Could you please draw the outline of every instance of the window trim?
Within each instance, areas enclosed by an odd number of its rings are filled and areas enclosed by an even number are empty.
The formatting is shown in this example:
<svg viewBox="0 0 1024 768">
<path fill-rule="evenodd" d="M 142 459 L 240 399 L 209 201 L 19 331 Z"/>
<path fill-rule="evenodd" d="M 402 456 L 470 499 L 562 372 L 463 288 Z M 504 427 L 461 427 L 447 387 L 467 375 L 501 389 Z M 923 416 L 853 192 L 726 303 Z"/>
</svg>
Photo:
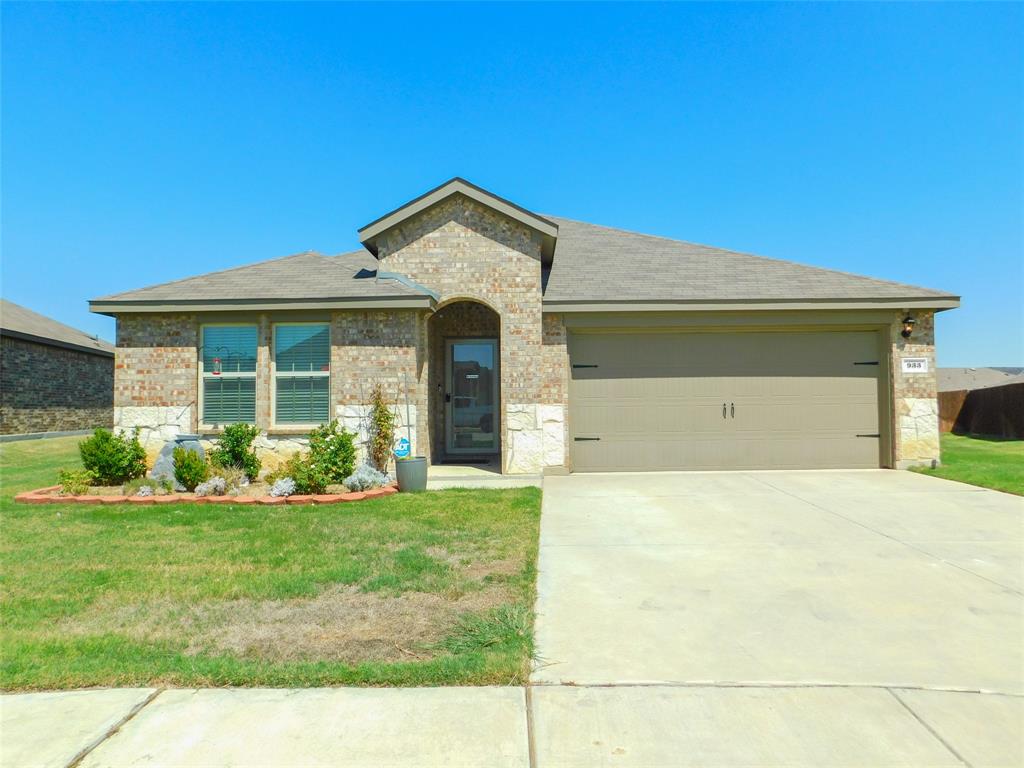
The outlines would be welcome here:
<svg viewBox="0 0 1024 768">
<path fill-rule="evenodd" d="M 332 322 L 323 320 L 297 321 L 283 321 L 271 323 L 269 364 L 271 381 L 270 391 L 271 430 L 311 430 L 328 423 L 334 418 L 331 411 L 332 398 L 331 393 L 332 371 Z M 277 371 L 276 355 L 277 341 L 277 329 L 281 326 L 326 326 L 328 333 L 328 371 Z M 328 407 L 327 417 L 323 422 L 301 423 L 290 422 L 278 424 L 276 406 L 278 376 L 286 378 L 324 377 L 327 379 Z"/>
<path fill-rule="evenodd" d="M 215 378 L 251 378 L 255 381 L 254 391 L 254 417 L 252 422 L 244 422 L 258 426 L 259 416 L 259 384 L 258 380 L 260 337 L 260 325 L 256 322 L 209 322 L 200 324 L 199 331 L 199 345 L 197 349 L 198 390 L 197 403 L 198 410 L 197 423 L 200 432 L 214 433 L 222 430 L 227 424 L 211 424 L 204 421 L 205 410 L 205 380 L 214 378 L 212 372 L 208 377 L 204 368 L 205 329 L 209 327 L 252 327 L 256 329 L 256 370 L 249 372 L 223 372 Z"/>
</svg>

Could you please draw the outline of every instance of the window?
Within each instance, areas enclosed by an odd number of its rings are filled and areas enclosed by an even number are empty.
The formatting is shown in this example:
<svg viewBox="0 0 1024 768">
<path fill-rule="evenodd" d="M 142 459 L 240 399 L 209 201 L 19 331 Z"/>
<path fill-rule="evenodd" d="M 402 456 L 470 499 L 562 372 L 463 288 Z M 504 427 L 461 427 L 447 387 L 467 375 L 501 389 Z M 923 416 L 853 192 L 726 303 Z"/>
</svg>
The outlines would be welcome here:
<svg viewBox="0 0 1024 768">
<path fill-rule="evenodd" d="M 202 328 L 202 423 L 209 425 L 221 425 L 239 422 L 255 423 L 257 343 L 257 327 L 253 325 L 210 325 Z"/>
<path fill-rule="evenodd" d="M 320 424 L 329 420 L 330 356 L 330 336 L 328 324 L 277 324 L 274 329 L 275 393 L 275 424 Z"/>
</svg>

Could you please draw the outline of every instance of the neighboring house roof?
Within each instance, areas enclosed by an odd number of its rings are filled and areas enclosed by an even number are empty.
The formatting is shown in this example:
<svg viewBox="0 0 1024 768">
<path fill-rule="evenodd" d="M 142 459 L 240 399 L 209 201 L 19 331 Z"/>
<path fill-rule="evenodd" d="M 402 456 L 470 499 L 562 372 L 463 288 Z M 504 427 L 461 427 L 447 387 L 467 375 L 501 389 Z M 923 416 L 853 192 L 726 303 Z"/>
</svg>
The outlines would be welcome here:
<svg viewBox="0 0 1024 768">
<path fill-rule="evenodd" d="M 944 292 L 691 243 L 600 226 L 557 217 L 549 217 L 559 225 L 559 235 L 553 264 L 547 282 L 544 299 L 545 309 L 580 304 L 693 304 L 805 302 L 878 302 L 909 306 L 949 307 L 958 304 L 957 297 Z"/>
<path fill-rule="evenodd" d="M 450 180 L 364 226 L 358 232 L 359 240 L 375 257 L 378 253 L 376 239 L 381 234 L 425 210 L 456 194 L 461 194 L 535 230 L 542 235 L 542 262 L 550 264 L 559 228 L 551 221 L 469 182 L 459 177 Z"/>
<path fill-rule="evenodd" d="M 0 299 L 0 335 L 8 336 L 47 345 L 83 351 L 103 356 L 114 356 L 114 345 L 7 300 Z"/>
<path fill-rule="evenodd" d="M 231 308 L 236 309 L 270 308 L 285 305 L 291 308 L 315 308 L 343 304 L 355 307 L 388 306 L 428 307 L 432 298 L 430 291 L 398 277 L 377 276 L 377 261 L 364 250 L 333 256 L 308 252 L 215 272 L 94 299 L 90 304 L 93 311 L 105 313 L 132 311 L 165 311 L 169 308 L 198 310 Z"/>
<path fill-rule="evenodd" d="M 543 241 L 544 309 L 550 311 L 659 309 L 810 308 L 924 307 L 938 309 L 958 306 L 958 297 L 946 293 L 842 272 L 532 213 L 457 177 L 359 230 L 364 247 L 376 255 L 376 238 L 391 227 L 455 194 L 464 195 L 540 232 Z M 378 262 L 367 252 L 359 251 L 335 256 L 305 253 L 104 297 L 89 302 L 93 311 L 105 313 L 144 311 L 289 308 L 324 308 L 332 306 L 430 307 L 438 296 L 402 275 L 378 270 Z"/>
<path fill-rule="evenodd" d="M 1021 370 L 1016 368 L 937 368 L 938 391 L 942 392 L 981 389 L 1016 383 L 1024 382 L 1024 375 L 1013 372 Z"/>
</svg>

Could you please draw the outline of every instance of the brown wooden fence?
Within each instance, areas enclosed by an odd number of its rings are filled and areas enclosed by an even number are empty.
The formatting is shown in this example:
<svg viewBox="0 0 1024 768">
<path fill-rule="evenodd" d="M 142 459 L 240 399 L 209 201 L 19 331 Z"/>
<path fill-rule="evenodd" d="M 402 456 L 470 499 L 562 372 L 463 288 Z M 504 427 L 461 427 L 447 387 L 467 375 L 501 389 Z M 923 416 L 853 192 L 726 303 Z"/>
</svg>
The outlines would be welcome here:
<svg viewBox="0 0 1024 768">
<path fill-rule="evenodd" d="M 1024 382 L 967 391 L 939 392 L 939 407 L 940 431 L 958 434 L 971 434 L 995 436 L 1012 439 L 1024 439 Z"/>
</svg>

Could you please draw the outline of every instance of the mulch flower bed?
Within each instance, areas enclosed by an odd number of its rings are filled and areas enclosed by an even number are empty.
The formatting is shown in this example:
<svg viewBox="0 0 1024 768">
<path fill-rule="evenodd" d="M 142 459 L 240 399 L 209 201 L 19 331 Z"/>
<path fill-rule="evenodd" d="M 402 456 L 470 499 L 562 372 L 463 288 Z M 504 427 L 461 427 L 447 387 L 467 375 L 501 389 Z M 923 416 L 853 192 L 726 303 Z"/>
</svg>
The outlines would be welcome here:
<svg viewBox="0 0 1024 768">
<path fill-rule="evenodd" d="M 189 493 L 172 493 L 163 495 L 141 496 L 111 495 L 61 495 L 59 485 L 46 487 L 18 494 L 14 497 L 16 502 L 43 504 L 49 503 L 110 504 L 144 504 L 142 505 L 181 503 L 204 504 L 273 505 L 296 504 L 322 504 L 351 502 L 391 495 L 398 492 L 398 487 L 391 485 L 358 492 L 306 495 L 293 495 L 286 497 L 262 496 L 199 496 Z"/>
</svg>

